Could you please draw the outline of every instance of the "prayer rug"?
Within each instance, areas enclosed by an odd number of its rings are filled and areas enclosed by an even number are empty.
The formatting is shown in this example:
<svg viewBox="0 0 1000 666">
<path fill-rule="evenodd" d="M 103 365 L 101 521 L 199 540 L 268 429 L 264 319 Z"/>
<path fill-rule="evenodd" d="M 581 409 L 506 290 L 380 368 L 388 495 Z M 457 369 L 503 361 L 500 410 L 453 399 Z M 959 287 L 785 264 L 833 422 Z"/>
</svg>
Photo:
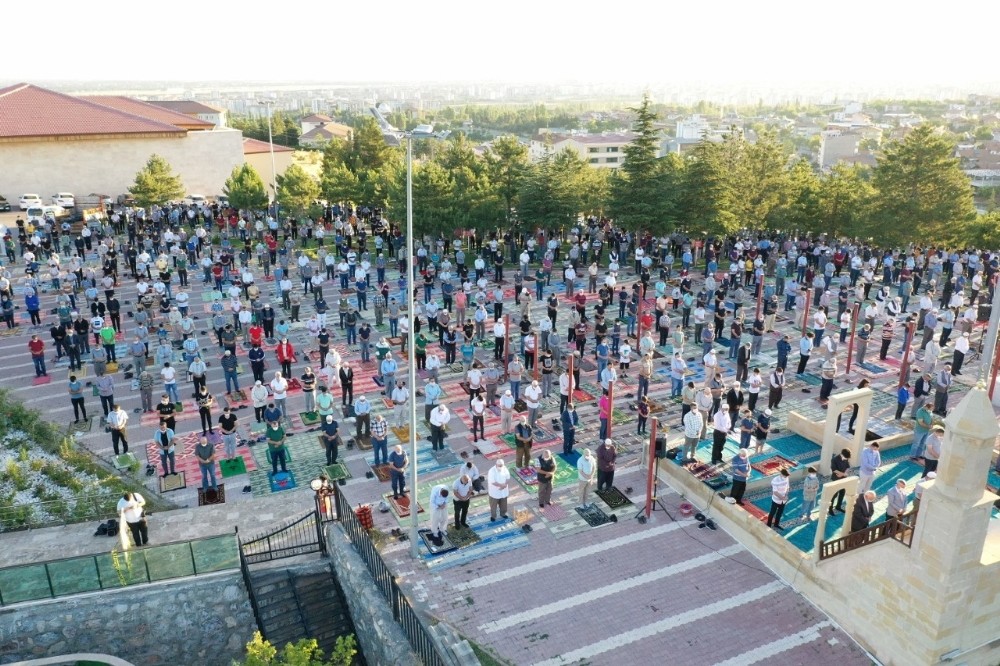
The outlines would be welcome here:
<svg viewBox="0 0 1000 666">
<path fill-rule="evenodd" d="M 230 394 L 223 396 L 226 405 L 233 409 L 237 409 L 244 406 L 248 406 L 251 404 L 247 395 L 244 390 L 240 389 Z"/>
<path fill-rule="evenodd" d="M 159 487 L 161 493 L 173 491 L 182 489 L 186 487 L 185 472 L 178 472 L 178 473 L 170 475 L 166 477 L 159 476 Z"/>
<path fill-rule="evenodd" d="M 583 390 L 576 388 L 578 389 L 574 389 L 573 395 L 573 399 L 575 404 L 579 404 L 591 401 L 595 399 L 595 397 L 589 393 Z"/>
<path fill-rule="evenodd" d="M 612 412 L 612 425 L 621 425 L 629 422 L 635 419 L 635 416 L 626 411 L 615 409 Z"/>
<path fill-rule="evenodd" d="M 520 482 L 525 485 L 530 485 L 534 486 L 538 484 L 538 478 L 536 469 L 533 467 L 529 467 L 525 468 L 513 468 Z"/>
<path fill-rule="evenodd" d="M 47 375 L 43 375 L 45 376 L 41 376 L 33 378 L 32 383 L 35 387 L 36 386 L 47 384 L 51 382 L 51 377 Z"/>
<path fill-rule="evenodd" d="M 776 455 L 763 460 L 751 463 L 751 467 L 765 476 L 772 476 L 780 473 L 781 470 L 786 469 L 791 470 L 798 466 L 796 462 L 779 455 Z"/>
<path fill-rule="evenodd" d="M 563 520 L 570 515 L 560 506 L 556 504 L 549 504 L 544 507 L 537 508 L 539 513 L 544 519 L 553 522 Z"/>
<path fill-rule="evenodd" d="M 113 373 L 117 372 L 118 368 L 118 364 L 114 362 L 108 362 L 106 365 L 106 371 L 109 373 Z"/>
<path fill-rule="evenodd" d="M 401 345 L 402 341 L 402 337 L 389 337 L 391 338 L 387 338 L 387 342 L 392 346 L 397 346 Z"/>
<path fill-rule="evenodd" d="M 581 455 L 578 451 L 574 450 L 569 454 L 560 453 L 556 455 L 569 465 L 575 469 L 578 461 Z"/>
<path fill-rule="evenodd" d="M 447 532 L 447 539 L 457 548 L 464 548 L 476 544 L 481 540 L 479 535 L 472 529 L 467 527 L 455 528 L 454 525 L 449 525 Z"/>
<path fill-rule="evenodd" d="M 408 425 L 403 427 L 390 427 L 390 429 L 396 436 L 400 441 L 405 442 L 409 441 L 409 429 Z"/>
<path fill-rule="evenodd" d="M 431 530 L 423 529 L 419 531 L 420 538 L 431 555 L 437 555 L 449 552 L 458 549 L 450 539 L 448 533 L 442 535 L 441 545 L 437 545 L 431 538 Z"/>
<path fill-rule="evenodd" d="M 396 516 L 401 519 L 410 516 L 410 495 L 404 495 L 398 498 L 393 498 L 391 492 L 383 494 L 383 498 L 388 504 Z M 424 508 L 417 502 L 418 514 L 424 513 Z"/>
<path fill-rule="evenodd" d="M 305 426 L 310 427 L 320 423 L 320 417 L 318 412 L 300 412 L 299 416 Z"/>
<path fill-rule="evenodd" d="M 267 473 L 268 480 L 272 494 L 273 493 L 296 488 L 296 482 L 293 472 L 278 472 L 277 474 Z"/>
<path fill-rule="evenodd" d="M 358 449 L 363 451 L 372 450 L 373 446 L 372 445 L 370 436 L 363 436 L 359 438 L 353 438 L 354 443 Z"/>
<path fill-rule="evenodd" d="M 594 527 L 598 527 L 611 521 L 609 517 L 598 507 L 594 504 L 590 504 L 583 507 L 576 507 L 575 511 L 586 521 L 589 526 Z"/>
<path fill-rule="evenodd" d="M 236 457 L 230 460 L 223 459 L 219 461 L 219 467 L 221 472 L 222 478 L 227 478 L 238 475 L 247 473 L 247 469 L 246 464 L 242 457 Z"/>
<path fill-rule="evenodd" d="M 633 504 L 632 501 L 622 494 L 620 490 L 616 487 L 613 487 L 609 490 L 596 490 L 595 494 L 603 500 L 612 510 Z"/>
<path fill-rule="evenodd" d="M 292 378 L 287 378 L 288 390 L 291 391 L 301 390 L 302 386 L 299 380 L 294 377 L 290 377 Z"/>
<path fill-rule="evenodd" d="M 290 448 L 286 444 L 285 449 L 285 455 L 286 463 L 292 462 L 292 452 Z M 270 466 L 272 463 L 272 459 L 271 450 L 269 446 L 265 450 L 265 455 L 267 462 Z"/>
<path fill-rule="evenodd" d="M 225 497 L 225 488 L 224 484 L 218 484 L 217 489 L 198 489 L 198 506 L 204 506 L 216 504 L 224 504 L 226 500 Z"/>
<path fill-rule="evenodd" d="M 882 374 L 890 372 L 889 368 L 878 365 L 871 363 L 863 362 L 858 365 L 865 370 L 874 374 Z"/>
<path fill-rule="evenodd" d="M 575 484 L 578 479 L 578 473 L 575 464 L 571 465 L 564 460 L 561 455 L 553 456 L 556 464 L 555 473 L 552 480 L 553 490 Z M 517 469 L 515 477 L 520 481 L 523 488 L 533 496 L 538 494 L 537 476 L 531 480 L 523 478 L 521 474 L 521 470 Z M 533 474 L 537 474 L 536 468 L 529 468 Z M 514 469 L 512 464 L 510 467 Z"/>
<path fill-rule="evenodd" d="M 547 430 L 536 425 L 533 431 L 534 439 L 534 446 L 545 445 L 560 439 L 560 436 L 556 435 L 553 431 Z"/>
<path fill-rule="evenodd" d="M 93 422 L 93 417 L 89 417 L 77 423 L 70 423 L 70 429 L 75 432 L 88 432 L 91 430 Z"/>
<path fill-rule="evenodd" d="M 479 449 L 482 454 L 487 457 L 500 451 L 501 447 L 489 440 L 482 440 L 474 444 Z M 506 446 L 502 448 L 506 451 Z"/>
<path fill-rule="evenodd" d="M 380 482 L 388 482 L 391 480 L 390 465 L 388 464 L 372 465 L 371 468 L 373 472 Z"/>
<path fill-rule="evenodd" d="M 119 470 L 137 468 L 139 467 L 139 462 L 133 453 L 129 452 L 114 457 L 113 463 L 115 468 Z"/>
<path fill-rule="evenodd" d="M 350 472 L 344 463 L 338 462 L 323 468 L 327 476 L 330 481 L 337 481 L 341 479 L 348 479 L 352 477 Z"/>
</svg>

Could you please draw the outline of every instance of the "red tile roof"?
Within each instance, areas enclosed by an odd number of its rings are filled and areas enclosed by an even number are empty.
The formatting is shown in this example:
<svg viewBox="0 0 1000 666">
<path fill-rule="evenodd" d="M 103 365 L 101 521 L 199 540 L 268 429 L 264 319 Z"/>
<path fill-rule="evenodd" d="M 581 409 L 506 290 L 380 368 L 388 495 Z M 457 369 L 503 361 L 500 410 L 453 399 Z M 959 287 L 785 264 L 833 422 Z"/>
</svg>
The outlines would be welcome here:
<svg viewBox="0 0 1000 666">
<path fill-rule="evenodd" d="M 213 114 L 222 113 L 225 109 L 206 104 L 199 102 L 187 100 L 149 100 L 148 103 L 157 106 L 179 113 L 186 115 L 207 114 Z"/>
<path fill-rule="evenodd" d="M 77 99 L 83 99 L 128 113 L 190 130 L 209 130 L 214 128 L 214 124 L 206 121 L 153 104 L 122 96 L 82 96 Z"/>
<path fill-rule="evenodd" d="M 244 155 L 270 153 L 270 143 L 251 138 L 245 137 L 243 140 L 243 149 Z M 285 152 L 294 152 L 293 148 L 287 147 L 282 145 L 274 144 L 274 153 Z"/>
<path fill-rule="evenodd" d="M 183 135 L 185 130 L 174 125 L 126 112 L 79 98 L 27 84 L 21 83 L 0 89 L 0 138 L 16 138 L 129 134 L 160 134 Z"/>
<path fill-rule="evenodd" d="M 323 123 L 330 122 L 333 120 L 329 116 L 322 114 L 314 114 L 309 116 L 302 119 L 302 122 L 319 122 Z"/>
</svg>

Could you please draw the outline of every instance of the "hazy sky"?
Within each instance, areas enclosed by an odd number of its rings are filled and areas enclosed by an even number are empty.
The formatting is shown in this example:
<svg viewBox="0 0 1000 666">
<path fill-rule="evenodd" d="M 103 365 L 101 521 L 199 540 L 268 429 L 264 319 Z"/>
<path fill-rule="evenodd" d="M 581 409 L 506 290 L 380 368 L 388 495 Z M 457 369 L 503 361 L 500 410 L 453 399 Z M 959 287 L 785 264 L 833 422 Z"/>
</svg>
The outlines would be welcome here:
<svg viewBox="0 0 1000 666">
<path fill-rule="evenodd" d="M 834 3 L 793 1 L 619 0 L 611 2 L 548 0 L 492 2 L 441 0 L 431 2 L 367 1 L 233 2 L 174 0 L 168 3 L 103 0 L 94 3 L 40 0 L 4 5 L 4 25 L 21 27 L 4 31 L 6 63 L 0 77 L 17 80 L 194 80 L 616 82 L 651 84 L 670 82 L 789 84 L 829 81 L 856 85 L 889 84 L 983 85 L 1000 81 L 988 31 L 1000 18 L 1000 2 L 951 1 L 946 3 L 905 3 L 892 0 L 844 0 Z"/>
</svg>

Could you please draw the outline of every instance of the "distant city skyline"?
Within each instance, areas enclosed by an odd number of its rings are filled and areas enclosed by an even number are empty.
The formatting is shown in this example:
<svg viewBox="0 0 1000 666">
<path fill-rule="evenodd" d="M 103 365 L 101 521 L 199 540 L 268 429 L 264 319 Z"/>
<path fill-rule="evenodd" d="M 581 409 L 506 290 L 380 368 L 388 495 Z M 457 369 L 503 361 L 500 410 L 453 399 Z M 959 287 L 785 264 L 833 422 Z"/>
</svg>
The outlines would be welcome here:
<svg viewBox="0 0 1000 666">
<path fill-rule="evenodd" d="M 448 0 L 419 5 L 389 0 L 380 4 L 307 2 L 273 7 L 271 15 L 233 10 L 229 3 L 177 1 L 166 11 L 161 5 L 110 1 L 94 7 L 43 1 L 32 4 L 17 3 L 4 9 L 7 26 L 33 26 L 49 4 L 59 25 L 77 27 L 46 46 L 34 30 L 9 30 L 5 36 L 11 62 L 2 74 L 7 81 L 113 81 L 130 82 L 287 81 L 566 84 L 610 83 L 654 87 L 671 84 L 756 86 L 766 90 L 825 86 L 861 90 L 890 86 L 896 89 L 935 87 L 988 94 L 1000 90 L 1000 79 L 985 54 L 975 47 L 976 26 L 994 25 L 1000 17 L 1000 4 L 956 0 L 931 12 L 900 4 L 846 0 L 833 6 L 777 0 L 756 4 L 724 0 L 714 3 L 653 3 L 631 0 L 593 7 L 563 2 L 542 3 L 512 0 L 500 7 Z"/>
</svg>

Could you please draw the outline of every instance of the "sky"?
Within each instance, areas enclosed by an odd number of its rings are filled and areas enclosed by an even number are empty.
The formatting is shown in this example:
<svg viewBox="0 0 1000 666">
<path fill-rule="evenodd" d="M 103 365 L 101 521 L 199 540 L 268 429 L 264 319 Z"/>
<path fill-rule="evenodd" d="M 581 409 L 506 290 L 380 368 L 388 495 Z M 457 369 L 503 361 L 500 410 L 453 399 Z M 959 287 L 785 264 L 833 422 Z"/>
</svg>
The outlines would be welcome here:
<svg viewBox="0 0 1000 666">
<path fill-rule="evenodd" d="M 1000 80 L 987 31 L 1000 20 L 1000 2 L 953 0 L 947 3 L 843 0 L 835 3 L 793 1 L 619 0 L 612 2 L 550 0 L 490 2 L 313 1 L 283 3 L 174 0 L 168 3 L 103 0 L 97 3 L 40 0 L 3 7 L 6 26 L 39 26 L 39 16 L 51 16 L 51 40 L 40 40 L 37 30 L 11 29 L 4 32 L 6 59 L 0 78 L 23 81 L 255 81 L 394 82 L 621 83 L 651 85 L 674 83 L 786 85 L 833 83 L 857 85 L 997 85 Z"/>
</svg>

